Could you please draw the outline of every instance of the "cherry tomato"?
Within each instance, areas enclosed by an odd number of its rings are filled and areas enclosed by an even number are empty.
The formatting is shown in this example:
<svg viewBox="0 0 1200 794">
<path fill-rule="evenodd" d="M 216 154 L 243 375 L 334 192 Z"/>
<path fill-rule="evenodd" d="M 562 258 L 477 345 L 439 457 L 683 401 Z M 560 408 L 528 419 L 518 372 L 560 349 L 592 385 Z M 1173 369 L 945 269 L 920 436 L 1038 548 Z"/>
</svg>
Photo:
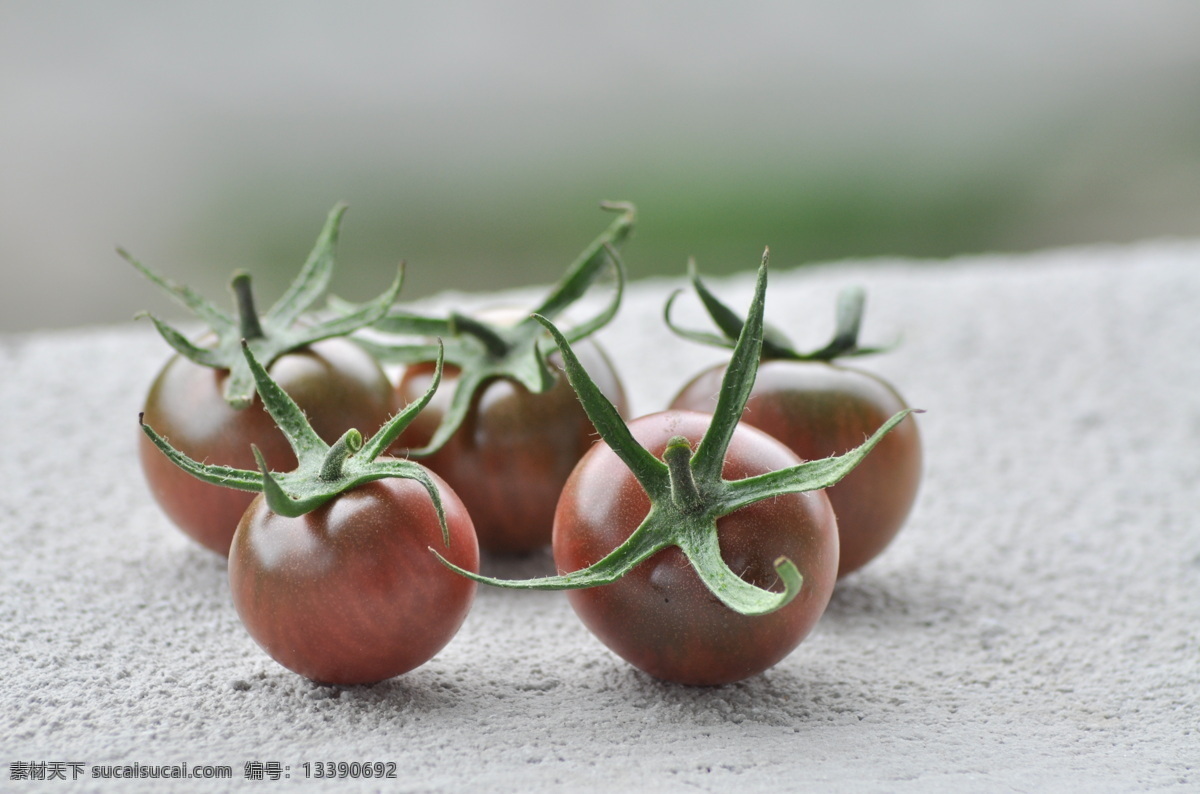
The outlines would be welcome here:
<svg viewBox="0 0 1200 794">
<path fill-rule="evenodd" d="M 675 546 L 660 551 L 611 584 L 567 591 L 569 601 L 586 626 L 610 649 L 649 675 L 683 684 L 714 685 L 737 681 L 767 669 L 788 655 L 813 628 L 827 606 L 836 578 L 839 552 L 836 519 L 823 490 L 781 495 L 752 505 L 717 520 L 721 557 L 744 579 L 763 588 L 781 590 L 773 564 L 781 555 L 793 560 L 804 579 L 800 592 L 791 602 L 769 615 L 743 616 L 721 603 L 703 583 L 682 553 Z M 599 560 L 628 537 L 646 516 L 650 504 L 642 487 L 606 443 L 594 446 L 577 466 L 563 490 L 554 521 L 553 552 L 560 573 L 579 570 Z M 800 462 L 794 453 L 766 434 L 740 423 L 725 456 L 723 478 L 735 480 L 794 466 Z M 654 455 L 661 456 L 671 438 L 682 435 L 695 445 L 708 429 L 712 417 L 689 411 L 668 411 L 636 419 L 628 425 L 635 439 Z"/>
<path fill-rule="evenodd" d="M 773 360 L 762 362 L 741 420 L 780 440 L 804 460 L 813 460 L 841 454 L 857 446 L 889 417 L 908 407 L 895 389 L 878 377 L 865 371 L 821 362 Z M 841 549 L 839 577 L 858 569 L 879 554 L 898 533 L 913 506 L 921 477 L 922 449 L 916 422 L 910 420 L 897 425 L 852 473 L 826 491 L 837 517 Z M 713 410 L 725 368 L 721 364 L 701 373 L 685 386 L 669 406 L 674 409 Z"/>
<path fill-rule="evenodd" d="M 312 512 L 291 519 L 270 511 L 262 497 L 256 497 L 238 525 L 230 552 L 229 575 L 235 609 L 254 640 L 280 664 L 315 681 L 333 684 L 362 684 L 380 681 L 416 668 L 436 654 L 457 632 L 469 610 L 477 585 L 443 566 L 427 549 L 433 547 L 463 569 L 478 571 L 479 553 L 470 518 L 463 504 L 443 480 L 431 474 L 442 501 L 451 542 L 447 548 L 429 493 L 416 480 L 395 478 L 374 481 L 345 492 Z"/>
<path fill-rule="evenodd" d="M 442 476 L 461 497 L 473 517 L 481 548 L 500 554 L 526 553 L 550 544 L 555 508 L 563 486 L 575 465 L 596 441 L 595 430 L 566 379 L 561 375 L 549 391 L 535 395 L 514 381 L 498 377 L 477 391 L 471 409 L 460 428 L 438 452 L 421 459 L 421 463 Z M 415 449 L 428 443 L 444 415 L 457 381 L 457 369 L 447 364 L 438 393 L 400 438 L 399 445 Z M 575 350 L 598 385 L 623 414 L 627 411 L 625 393 L 611 363 L 595 343 L 582 339 Z M 402 405 L 413 401 L 428 389 L 433 363 L 407 366 L 398 384 Z"/>
<path fill-rule="evenodd" d="M 222 397 L 227 371 L 198 365 L 178 355 L 170 359 L 153 382 L 145 403 L 143 419 L 179 450 L 199 461 L 253 470 L 258 469 L 250 445 L 258 446 L 272 470 L 289 470 L 297 464 L 294 453 L 257 396 L 249 407 L 236 411 Z M 396 409 L 395 395 L 385 374 L 371 356 L 348 340 L 335 337 L 280 356 L 268 370 L 305 412 L 317 433 L 330 444 L 349 428 L 373 430 L 383 425 Z M 139 431 L 139 457 L 152 494 L 169 518 L 202 546 L 227 556 L 235 528 L 255 494 L 203 483 L 175 466 Z"/>
</svg>

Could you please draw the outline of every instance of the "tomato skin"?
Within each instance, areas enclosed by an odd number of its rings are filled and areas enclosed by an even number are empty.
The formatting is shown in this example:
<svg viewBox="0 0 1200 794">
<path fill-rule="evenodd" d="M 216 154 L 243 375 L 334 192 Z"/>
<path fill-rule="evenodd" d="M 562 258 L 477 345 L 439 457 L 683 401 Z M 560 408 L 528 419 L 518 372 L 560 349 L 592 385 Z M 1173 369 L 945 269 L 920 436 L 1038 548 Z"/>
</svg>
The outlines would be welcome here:
<svg viewBox="0 0 1200 794">
<path fill-rule="evenodd" d="M 296 466 L 294 453 L 257 396 L 249 407 L 236 411 L 222 398 L 227 371 L 201 366 L 177 355 L 171 358 L 156 377 L 146 398 L 143 421 L 185 454 L 198 461 L 253 470 L 258 468 L 250 445 L 259 447 L 272 470 L 287 471 Z M 272 376 L 306 413 L 317 434 L 331 444 L 347 430 L 356 427 L 368 437 L 396 411 L 396 399 L 389 380 L 374 359 L 351 341 L 335 338 L 283 355 L 268 368 Z M 171 520 L 202 546 L 227 556 L 235 528 L 255 494 L 203 483 L 177 467 L 139 430 L 139 456 L 145 478 L 156 501 Z"/>
<path fill-rule="evenodd" d="M 844 453 L 857 446 L 895 413 L 908 407 L 898 393 L 882 379 L 864 371 L 825 363 L 776 360 L 762 362 L 743 416 L 743 421 L 780 440 L 804 460 L 813 460 Z M 853 472 L 826 491 L 837 517 L 841 551 L 839 577 L 859 569 L 880 553 L 897 536 L 915 501 L 922 472 L 922 449 L 917 423 L 910 418 L 891 431 Z M 672 409 L 713 410 L 724 371 L 723 364 L 704 371 L 685 386 L 671 404 Z"/>
<path fill-rule="evenodd" d="M 251 636 L 271 657 L 290 670 L 317 682 L 348 685 L 373 683 L 407 672 L 432 658 L 457 633 L 473 601 L 477 584 L 445 567 L 428 550 L 430 546 L 460 567 L 477 573 L 480 553 L 467 509 L 443 480 L 432 474 L 443 502 L 451 541 L 446 547 L 429 493 L 415 480 L 395 478 L 375 481 L 349 491 L 304 516 L 289 518 L 270 512 L 261 496 L 255 499 L 237 527 L 229 557 L 229 577 L 235 608 Z"/>
<path fill-rule="evenodd" d="M 472 407 L 459 429 L 439 451 L 419 461 L 443 477 L 463 500 L 474 520 L 481 548 L 497 554 L 523 554 L 550 544 L 555 507 L 563 487 L 576 463 L 593 445 L 598 436 L 561 370 L 553 388 L 535 395 L 513 380 L 495 379 L 477 391 Z M 397 441 L 396 449 L 417 448 L 428 443 L 443 417 L 458 379 L 458 369 L 447 365 L 437 394 Z M 623 415 L 627 411 L 625 392 L 609 360 L 598 346 L 584 339 L 574 349 L 593 379 Z M 414 401 L 428 388 L 433 370 L 432 362 L 407 366 L 397 387 L 402 405 Z"/>
<path fill-rule="evenodd" d="M 736 573 L 760 587 L 780 589 L 773 563 L 781 555 L 793 560 L 805 579 L 795 600 L 773 613 L 755 617 L 738 614 L 715 598 L 677 547 L 662 550 L 610 585 L 568 591 L 568 600 L 586 626 L 608 647 L 636 667 L 658 678 L 688 685 L 717 685 L 737 681 L 766 670 L 787 656 L 810 632 L 824 611 L 832 594 L 838 563 L 837 521 L 823 491 L 784 495 L 752 505 L 718 520 L 718 532 L 723 558 Z M 582 459 L 566 485 L 555 516 L 553 544 L 555 562 L 560 573 L 576 571 L 600 559 L 627 538 L 647 514 L 650 502 L 634 477 L 606 444 L 598 444 Z M 724 479 L 735 480 L 796 465 L 800 460 L 782 444 L 750 426 L 738 425 L 728 451 L 723 472 Z M 636 440 L 660 458 L 672 436 L 682 435 L 696 445 L 712 419 L 696 412 L 668 411 L 636 419 L 628 425 Z"/>
</svg>

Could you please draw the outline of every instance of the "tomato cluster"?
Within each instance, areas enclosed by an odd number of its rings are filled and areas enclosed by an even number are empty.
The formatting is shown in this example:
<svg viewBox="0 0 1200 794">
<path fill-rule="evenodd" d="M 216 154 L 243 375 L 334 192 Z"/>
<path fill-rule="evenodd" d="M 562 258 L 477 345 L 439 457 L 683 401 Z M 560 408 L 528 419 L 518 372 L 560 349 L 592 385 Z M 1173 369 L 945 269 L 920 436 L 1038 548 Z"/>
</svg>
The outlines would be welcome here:
<svg viewBox="0 0 1200 794">
<path fill-rule="evenodd" d="M 625 279 L 617 249 L 633 228 L 633 207 L 613 203 L 617 218 L 580 256 L 532 314 L 422 316 L 394 307 L 401 280 L 376 300 L 358 306 L 333 299 L 323 316 L 307 310 L 328 284 L 343 206 L 334 209 L 297 281 L 267 314 L 257 314 L 245 275 L 235 276 L 236 313 L 228 314 L 127 256 L 131 263 L 212 326 L 211 334 L 195 344 L 155 318 L 159 332 L 177 352 L 153 382 L 141 417 L 140 457 L 149 488 L 169 518 L 201 545 L 227 556 L 233 604 L 251 636 L 279 664 L 316 681 L 346 684 L 375 682 L 421 666 L 451 640 L 468 613 L 478 581 L 504 587 L 562 589 L 585 625 L 618 655 L 657 678 L 706 686 L 736 681 L 769 668 L 790 653 L 820 619 L 838 578 L 864 564 L 886 546 L 909 513 L 920 474 L 920 443 L 907 408 L 894 389 L 873 376 L 834 365 L 831 356 L 803 356 L 764 336 L 765 256 L 750 311 L 744 320 L 719 303 L 692 271 L 693 284 L 733 351 L 730 363 L 695 377 L 663 411 L 627 423 L 624 390 L 608 358 L 589 336 L 616 316 Z M 551 544 L 559 575 L 524 581 L 497 580 L 479 574 L 480 550 L 494 554 L 527 553 Z M 615 274 L 613 296 L 599 315 L 560 329 L 553 321 L 608 272 Z M 857 354 L 857 317 L 840 321 L 834 354 Z"/>
<path fill-rule="evenodd" d="M 257 396 L 248 408 L 234 408 L 222 397 L 229 372 L 202 366 L 178 353 L 162 368 L 150 388 L 143 410 L 146 423 L 170 439 L 175 447 L 194 458 L 244 468 L 256 466 L 251 445 L 259 449 L 272 469 L 285 470 L 296 466 L 296 457 Z M 385 372 L 371 356 L 349 340 L 335 338 L 321 341 L 281 356 L 270 365 L 271 375 L 304 411 L 321 437 L 332 441 L 351 428 L 376 428 L 383 425 L 399 405 Z M 165 513 L 182 530 L 206 548 L 226 556 L 238 523 L 253 497 L 251 493 L 215 486 L 196 479 L 169 462 L 144 435 L 139 440 L 139 456 L 150 491 Z"/>
<path fill-rule="evenodd" d="M 817 459 L 838 454 L 854 446 L 891 416 L 909 407 L 893 386 L 870 372 L 838 364 L 839 359 L 876 353 L 879 349 L 859 347 L 858 338 L 865 298 L 861 289 L 846 289 L 839 298 L 836 331 L 830 343 L 814 352 L 800 353 L 777 333 L 764 341 L 758 372 L 741 419 L 781 441 L 803 459 Z M 901 529 L 916 499 L 922 471 L 922 447 L 916 423 L 909 421 L 894 429 L 856 469 L 826 491 L 837 516 L 840 549 L 839 578 L 857 570 L 880 554 Z M 674 409 L 705 410 L 712 406 L 725 374 L 725 365 L 717 365 L 698 374 L 682 388 L 669 405 Z M 725 339 L 676 328 L 681 335 L 701 341 L 732 344 L 740 330 L 740 321 L 707 289 L 690 263 L 691 282 L 714 321 L 725 334 Z"/>
</svg>

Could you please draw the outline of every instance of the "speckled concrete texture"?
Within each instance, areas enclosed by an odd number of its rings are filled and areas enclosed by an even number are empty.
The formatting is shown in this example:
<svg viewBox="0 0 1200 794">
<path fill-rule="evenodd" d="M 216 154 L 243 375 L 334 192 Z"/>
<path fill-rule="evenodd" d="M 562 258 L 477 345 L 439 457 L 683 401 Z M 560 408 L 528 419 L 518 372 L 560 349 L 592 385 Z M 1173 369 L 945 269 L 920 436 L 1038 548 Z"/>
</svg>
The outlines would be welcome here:
<svg viewBox="0 0 1200 794">
<path fill-rule="evenodd" d="M 859 362 L 890 379 L 922 414 L 927 476 L 910 522 L 883 558 L 841 582 L 816 632 L 776 669 L 736 685 L 700 690 L 661 683 L 630 668 L 586 633 L 561 594 L 481 590 L 462 632 L 430 664 L 370 688 L 311 684 L 270 661 L 244 632 L 229 602 L 223 561 L 186 540 L 159 513 L 142 483 L 133 448 L 140 400 L 165 355 L 163 342 L 144 324 L 0 337 L 0 527 L 5 553 L 0 582 L 0 790 L 165 790 L 162 780 L 106 781 L 89 777 L 104 765 L 229 765 L 234 780 L 177 782 L 178 791 L 328 789 L 302 777 L 304 762 L 395 762 L 397 780 L 340 782 L 336 790 L 441 791 L 1017 791 L 1196 791 L 1200 779 L 1200 241 L 1165 241 L 936 262 L 880 261 L 772 271 L 767 318 L 807 347 L 824 343 L 837 289 L 858 282 L 869 290 L 865 340 L 901 342 L 893 352 Z M 681 281 L 634 282 L 618 321 L 601 336 L 625 378 L 637 413 L 661 409 L 686 378 L 722 354 L 670 337 L 660 320 L 663 300 Z M 55 784 L 13 780 L 37 764 L 78 763 L 78 781 Z M 485 560 L 493 574 L 524 577 L 551 571 L 548 553 L 520 560 Z M 751 273 L 711 282 L 740 311 L 750 297 Z M 245 780 L 247 762 L 277 763 L 289 781 Z M 677 319 L 702 324 L 693 300 L 684 299 Z M 496 299 L 455 295 L 468 304 Z"/>
</svg>

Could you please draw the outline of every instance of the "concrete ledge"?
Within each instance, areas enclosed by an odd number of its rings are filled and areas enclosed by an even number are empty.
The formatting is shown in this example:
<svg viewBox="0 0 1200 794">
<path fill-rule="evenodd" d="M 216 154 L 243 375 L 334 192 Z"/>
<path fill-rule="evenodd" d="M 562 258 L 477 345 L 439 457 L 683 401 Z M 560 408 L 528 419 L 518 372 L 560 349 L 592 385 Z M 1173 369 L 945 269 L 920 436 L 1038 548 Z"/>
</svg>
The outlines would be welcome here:
<svg viewBox="0 0 1200 794">
<path fill-rule="evenodd" d="M 382 789 L 446 791 L 645 790 L 770 791 L 809 787 L 828 791 L 1197 790 L 1200 773 L 1200 240 L 930 262 L 846 263 L 772 275 L 767 318 L 802 342 L 819 343 L 829 331 L 833 293 L 850 281 L 868 287 L 867 340 L 904 339 L 897 351 L 861 362 L 893 381 L 922 415 L 928 465 L 922 495 L 908 526 L 885 556 L 842 583 L 818 629 L 791 657 L 761 677 L 714 690 L 663 685 L 633 670 L 588 635 L 560 594 L 481 590 L 463 631 L 436 659 L 410 674 L 369 688 L 317 686 L 274 664 L 246 635 L 229 604 L 222 560 L 188 542 L 162 518 L 143 487 L 134 454 L 137 410 L 165 348 L 145 324 L 1 337 L 0 519 L 6 552 L 0 583 L 0 772 L 7 788 L 42 790 L 10 781 L 13 769 L 31 763 L 132 764 L 231 765 L 234 783 L 190 784 L 199 791 L 241 787 L 246 762 L 279 762 L 301 779 L 305 761 L 395 761 L 400 778 Z M 618 322 L 602 335 L 626 379 L 638 413 L 661 408 L 684 379 L 720 355 L 668 336 L 659 317 L 664 297 L 678 282 L 636 282 Z M 549 571 L 548 554 L 518 561 L 488 560 L 492 572 L 518 577 Z M 162 781 L 89 781 L 70 790 L 163 790 Z M 713 285 L 743 308 L 752 286 L 748 273 Z"/>
</svg>

